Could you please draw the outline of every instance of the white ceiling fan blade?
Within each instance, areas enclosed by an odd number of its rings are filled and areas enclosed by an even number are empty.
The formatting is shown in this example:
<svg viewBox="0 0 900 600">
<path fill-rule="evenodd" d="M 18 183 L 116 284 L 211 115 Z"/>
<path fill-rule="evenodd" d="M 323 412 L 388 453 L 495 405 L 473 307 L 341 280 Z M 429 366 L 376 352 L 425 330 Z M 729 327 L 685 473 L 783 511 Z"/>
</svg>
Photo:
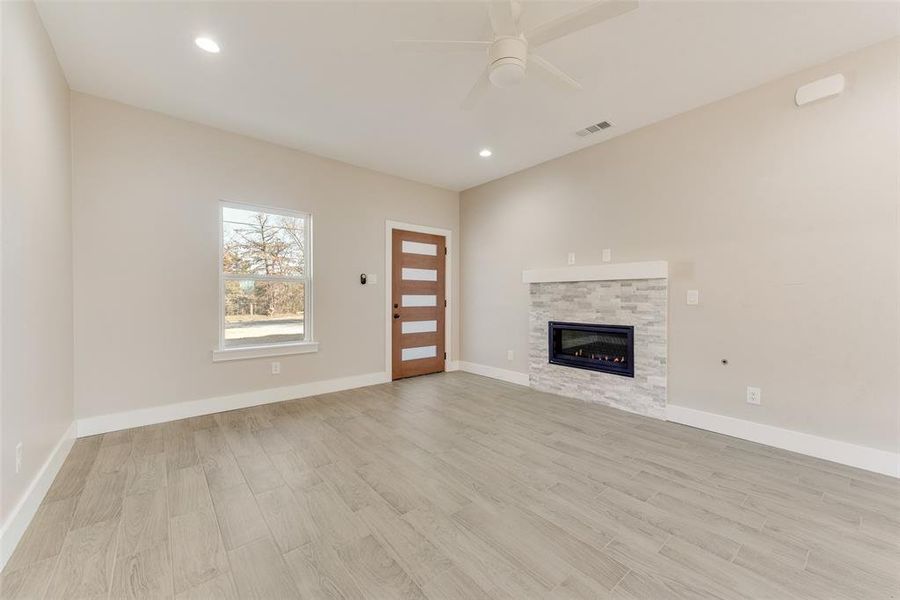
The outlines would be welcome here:
<svg viewBox="0 0 900 600">
<path fill-rule="evenodd" d="M 489 4 L 489 17 L 492 30 L 495 36 L 518 35 L 517 26 L 513 4 L 513 0 L 492 0 Z"/>
<path fill-rule="evenodd" d="M 486 68 L 480 75 L 478 79 L 462 102 L 460 107 L 465 110 L 469 110 L 473 108 L 489 90 L 491 86 L 488 76 L 489 71 Z"/>
<path fill-rule="evenodd" d="M 521 32 L 520 25 L 520 21 L 523 10 L 523 4 L 518 0 L 510 0 L 510 11 L 516 35 L 519 35 Z"/>
<path fill-rule="evenodd" d="M 577 80 L 542 57 L 535 54 L 529 54 L 528 62 L 542 69 L 547 73 L 554 77 L 561 82 L 572 88 L 579 90 L 584 88 Z"/>
<path fill-rule="evenodd" d="M 491 46 L 491 42 L 487 41 L 461 40 L 395 40 L 393 44 L 397 47 L 414 51 L 439 52 L 453 52 L 477 50 L 484 50 Z"/>
<path fill-rule="evenodd" d="M 531 47 L 535 47 L 585 28 L 626 13 L 637 8 L 639 4 L 637 0 L 602 0 L 575 11 L 542 24 L 525 33 Z"/>
</svg>

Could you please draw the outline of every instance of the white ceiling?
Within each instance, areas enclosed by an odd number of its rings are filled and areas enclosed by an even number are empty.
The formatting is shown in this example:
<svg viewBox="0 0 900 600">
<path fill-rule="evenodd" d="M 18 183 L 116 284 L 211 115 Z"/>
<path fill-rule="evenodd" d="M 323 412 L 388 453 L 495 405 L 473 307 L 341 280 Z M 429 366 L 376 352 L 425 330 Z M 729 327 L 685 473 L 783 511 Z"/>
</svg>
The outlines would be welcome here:
<svg viewBox="0 0 900 600">
<path fill-rule="evenodd" d="M 39 9 L 71 88 L 453 190 L 468 188 L 621 134 L 900 33 L 900 4 L 892 2 L 643 2 L 637 10 L 544 46 L 540 53 L 585 83 L 583 92 L 565 90 L 533 74 L 517 89 L 495 90 L 471 112 L 458 107 L 486 62 L 478 51 L 438 56 L 396 49 L 391 40 L 414 38 L 482 39 L 488 34 L 487 5 L 479 2 L 39 2 Z M 527 2 L 523 19 L 526 28 L 586 3 L 581 2 Z M 192 42 L 201 33 L 215 38 L 223 49 L 219 55 L 204 54 Z M 616 127 L 585 139 L 573 132 L 599 120 L 612 120 Z M 495 151 L 491 159 L 478 158 L 478 150 L 486 145 Z"/>
</svg>

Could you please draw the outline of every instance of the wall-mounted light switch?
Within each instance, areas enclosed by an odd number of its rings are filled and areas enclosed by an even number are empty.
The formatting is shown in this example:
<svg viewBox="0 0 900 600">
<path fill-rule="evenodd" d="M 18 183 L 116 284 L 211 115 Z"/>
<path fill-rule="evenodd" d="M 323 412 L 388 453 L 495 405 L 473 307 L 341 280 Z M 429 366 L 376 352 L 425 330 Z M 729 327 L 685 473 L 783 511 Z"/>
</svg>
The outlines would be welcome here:
<svg viewBox="0 0 900 600">
<path fill-rule="evenodd" d="M 568 265 L 574 265 L 575 263 L 575 253 L 573 252 L 569 252 L 568 255 Z"/>
<path fill-rule="evenodd" d="M 699 290 L 687 290 L 686 301 L 687 305 L 699 305 Z"/>
<path fill-rule="evenodd" d="M 281 374 L 280 373 L 280 362 L 271 362 L 271 371 L 273 375 Z"/>
<path fill-rule="evenodd" d="M 610 262 L 611 260 L 611 249 L 607 248 L 606 248 L 602 250 L 602 261 L 605 262 Z"/>
</svg>

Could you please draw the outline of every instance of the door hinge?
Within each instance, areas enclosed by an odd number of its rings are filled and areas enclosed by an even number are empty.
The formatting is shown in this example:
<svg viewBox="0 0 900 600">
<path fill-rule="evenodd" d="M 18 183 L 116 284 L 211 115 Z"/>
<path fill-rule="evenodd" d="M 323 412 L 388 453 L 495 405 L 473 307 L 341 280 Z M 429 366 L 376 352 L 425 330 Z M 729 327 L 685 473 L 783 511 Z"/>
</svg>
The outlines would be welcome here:
<svg viewBox="0 0 900 600">
<path fill-rule="evenodd" d="M 444 353 L 444 357 L 445 361 L 447 359 L 447 355 L 445 351 Z"/>
<path fill-rule="evenodd" d="M 448 254 L 447 249 L 447 247 L 445 247 L 445 256 Z"/>
<path fill-rule="evenodd" d="M 447 306 L 447 301 L 445 298 L 445 300 L 444 304 L 446 309 Z"/>
</svg>

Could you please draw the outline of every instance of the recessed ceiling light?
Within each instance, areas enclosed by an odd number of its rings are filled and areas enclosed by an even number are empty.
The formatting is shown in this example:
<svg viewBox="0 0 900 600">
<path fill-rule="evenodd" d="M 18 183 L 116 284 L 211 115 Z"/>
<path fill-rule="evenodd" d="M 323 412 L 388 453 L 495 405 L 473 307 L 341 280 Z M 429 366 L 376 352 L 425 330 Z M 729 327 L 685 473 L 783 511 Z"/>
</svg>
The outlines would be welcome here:
<svg viewBox="0 0 900 600">
<path fill-rule="evenodd" d="M 219 53 L 220 49 L 219 45 L 213 40 L 207 37 L 197 37 L 195 40 L 195 44 L 200 48 L 205 51 L 211 53 Z"/>
<path fill-rule="evenodd" d="M 480 149 L 479 156 L 483 158 L 487 158 L 491 156 L 493 154 L 491 150 L 487 148 L 485 148 L 481 150 Z"/>
</svg>

